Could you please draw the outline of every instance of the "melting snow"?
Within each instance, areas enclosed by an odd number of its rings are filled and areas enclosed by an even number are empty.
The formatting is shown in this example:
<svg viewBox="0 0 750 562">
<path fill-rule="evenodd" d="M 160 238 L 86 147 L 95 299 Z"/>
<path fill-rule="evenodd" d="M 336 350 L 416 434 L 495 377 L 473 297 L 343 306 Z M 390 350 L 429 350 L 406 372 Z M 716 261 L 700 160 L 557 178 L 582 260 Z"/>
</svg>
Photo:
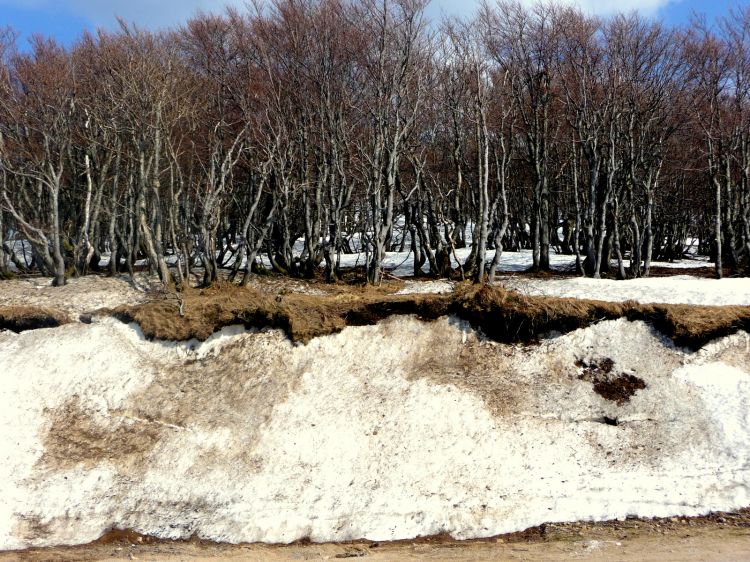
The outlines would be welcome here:
<svg viewBox="0 0 750 562">
<path fill-rule="evenodd" d="M 582 277 L 558 279 L 504 278 L 502 282 L 507 287 L 529 295 L 542 295 L 615 301 L 635 300 L 644 303 L 652 303 L 710 305 L 750 305 L 750 278 L 707 279 L 684 275 L 648 278 L 619 281 L 615 280 L 586 278 Z"/>
<path fill-rule="evenodd" d="M 429 324 L 405 316 L 368 327 L 357 327 L 295 347 L 278 331 L 250 333 L 231 327 L 205 344 L 146 342 L 134 328 L 111 320 L 14 335 L 0 334 L 0 544 L 0 549 L 91 541 L 114 525 L 169 539 L 197 535 L 219 541 L 289 542 L 306 537 L 319 541 L 365 538 L 384 541 L 447 532 L 458 538 L 482 537 L 523 529 L 543 522 L 699 514 L 750 506 L 750 353 L 747 333 L 715 342 L 694 354 L 677 349 L 643 322 L 609 321 L 528 347 L 499 345 L 485 340 L 463 322 L 449 317 Z M 581 376 L 580 361 L 588 363 L 611 359 L 614 371 L 638 376 L 647 384 L 623 404 L 606 400 Z"/>
<path fill-rule="evenodd" d="M 454 285 L 452 282 L 445 280 L 429 280 L 427 281 L 406 281 L 404 287 L 396 293 L 399 294 L 440 294 L 451 293 L 454 289 Z"/>
</svg>

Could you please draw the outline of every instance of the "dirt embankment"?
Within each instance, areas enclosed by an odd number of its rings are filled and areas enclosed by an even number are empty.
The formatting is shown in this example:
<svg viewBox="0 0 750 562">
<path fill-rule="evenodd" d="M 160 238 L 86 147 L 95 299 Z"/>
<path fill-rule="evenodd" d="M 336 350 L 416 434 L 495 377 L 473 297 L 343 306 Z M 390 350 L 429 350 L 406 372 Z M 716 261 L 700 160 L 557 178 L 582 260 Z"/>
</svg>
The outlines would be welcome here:
<svg viewBox="0 0 750 562">
<path fill-rule="evenodd" d="M 59 311 L 51 309 L 27 306 L 0 306 L 0 331 L 7 330 L 18 333 L 28 330 L 57 327 L 68 322 L 64 314 Z"/>
<path fill-rule="evenodd" d="M 324 295 L 296 294 L 280 292 L 276 295 L 227 284 L 201 290 L 191 289 L 179 295 L 134 306 L 120 306 L 108 312 L 125 322 L 137 322 L 147 338 L 180 341 L 191 339 L 205 340 L 216 331 L 228 325 L 241 324 L 249 328 L 280 328 L 295 342 L 307 342 L 316 337 L 336 333 L 348 326 L 371 325 L 392 315 L 415 315 L 425 320 L 433 320 L 446 315 L 455 315 L 468 321 L 494 340 L 505 343 L 533 341 L 541 335 L 550 332 L 566 333 L 601 321 L 622 318 L 646 321 L 674 341 L 676 345 L 697 349 L 709 341 L 743 330 L 750 331 L 750 306 L 709 306 L 641 304 L 631 301 L 621 303 L 579 299 L 527 296 L 499 287 L 460 285 L 453 294 L 399 295 L 383 289 L 346 288 Z"/>
<path fill-rule="evenodd" d="M 58 326 L 69 321 L 87 321 L 92 313 L 113 314 L 123 321 L 139 323 L 147 337 L 168 340 L 207 339 L 211 334 L 227 325 L 242 324 L 250 328 L 281 328 L 294 342 L 307 342 L 313 338 L 338 332 L 347 326 L 370 325 L 392 315 L 414 314 L 426 320 L 452 314 L 468 320 L 492 339 L 502 342 L 529 342 L 550 331 L 565 333 L 604 320 L 625 317 L 631 320 L 645 320 L 679 345 L 696 349 L 710 340 L 742 330 L 750 331 L 750 306 L 709 306 L 646 304 L 525 295 L 502 287 L 479 287 L 460 282 L 448 294 L 395 294 L 403 283 L 389 282 L 378 288 L 259 278 L 249 288 L 225 283 L 206 289 L 188 289 L 181 294 L 156 290 L 151 279 L 140 277 L 136 286 L 123 280 L 91 276 L 74 280 L 63 288 L 40 287 L 29 281 L 5 282 L 0 300 L 0 330 L 20 331 Z"/>
</svg>

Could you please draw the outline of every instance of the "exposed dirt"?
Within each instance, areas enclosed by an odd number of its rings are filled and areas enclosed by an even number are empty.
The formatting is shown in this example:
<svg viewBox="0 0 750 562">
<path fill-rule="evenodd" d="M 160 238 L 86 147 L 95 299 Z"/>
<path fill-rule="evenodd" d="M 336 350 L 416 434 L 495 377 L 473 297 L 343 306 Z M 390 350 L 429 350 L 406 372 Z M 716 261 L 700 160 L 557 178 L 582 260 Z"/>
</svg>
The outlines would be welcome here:
<svg viewBox="0 0 750 562">
<path fill-rule="evenodd" d="M 635 302 L 615 302 L 523 295 L 501 287 L 476 287 L 466 283 L 457 283 L 452 294 L 395 294 L 405 286 L 402 280 L 387 280 L 378 288 L 343 283 L 330 285 L 318 279 L 301 280 L 271 275 L 252 277 L 250 286 L 242 287 L 225 282 L 208 289 L 188 289 L 182 293 L 161 290 L 157 281 L 144 273 L 131 280 L 123 276 L 112 278 L 95 275 L 70 280 L 65 287 L 51 287 L 48 280 L 37 276 L 0 281 L 0 329 L 20 330 L 56 326 L 65 321 L 89 322 L 93 312 L 112 313 L 124 321 L 139 322 L 147 337 L 172 340 L 205 339 L 226 325 L 243 324 L 248 327 L 274 327 L 283 329 L 293 341 L 306 342 L 317 336 L 336 333 L 348 325 L 369 325 L 391 315 L 412 314 L 428 320 L 447 314 L 454 314 L 469 321 L 493 339 L 502 342 L 532 342 L 542 334 L 553 331 L 565 333 L 602 320 L 621 318 L 648 321 L 678 345 L 697 349 L 710 340 L 732 334 L 739 330 L 750 331 L 750 306 L 643 305 Z"/>
<path fill-rule="evenodd" d="M 253 561 L 332 560 L 365 557 L 369 560 L 438 560 L 465 561 L 516 560 L 540 561 L 580 559 L 595 561 L 737 561 L 750 560 L 750 514 L 747 510 L 734 514 L 715 514 L 707 517 L 620 521 L 601 523 L 548 524 L 522 532 L 484 540 L 458 541 L 442 536 L 385 543 L 362 541 L 340 544 L 297 543 L 290 545 L 230 545 L 210 543 L 196 539 L 188 541 L 160 541 L 128 531 L 114 531 L 90 545 L 0 553 L 0 562 L 58 562 L 120 560 L 147 560 L 161 562 L 184 560 L 238 560 Z"/>
<path fill-rule="evenodd" d="M 706 262 L 707 265 L 703 267 L 691 267 L 688 269 L 683 269 L 677 268 L 652 266 L 648 274 L 652 277 L 668 277 L 688 273 L 692 276 L 708 279 L 716 279 L 716 272 L 713 264 Z M 727 278 L 732 276 L 732 271 L 728 268 L 723 268 L 723 277 Z"/>
<path fill-rule="evenodd" d="M 393 295 L 394 287 L 353 287 L 341 285 L 324 295 L 280 291 L 276 294 L 230 284 L 221 284 L 205 289 L 189 289 L 180 294 L 141 305 L 116 307 L 111 313 L 122 321 L 139 323 L 147 338 L 182 341 L 195 338 L 202 341 L 218 330 L 228 325 L 241 324 L 249 328 L 281 328 L 294 342 L 307 342 L 315 337 L 337 333 L 349 325 L 371 325 L 392 315 L 413 314 L 426 319 L 435 319 L 449 313 L 450 299 L 415 295 Z"/>
<path fill-rule="evenodd" d="M 579 379 L 592 383 L 595 392 L 607 400 L 613 401 L 620 405 L 625 404 L 639 390 L 646 389 L 646 383 L 640 378 L 628 373 L 613 373 L 614 363 L 609 357 L 597 362 L 592 362 L 588 364 L 582 361 L 577 362 L 576 366 L 583 369 Z"/>
<path fill-rule="evenodd" d="M 451 385 L 481 397 L 487 408 L 499 417 L 506 417 L 519 410 L 525 394 L 529 392 L 527 384 L 514 374 L 514 368 L 506 353 L 511 353 L 502 347 L 486 346 L 475 331 L 464 333 L 464 342 L 460 345 L 452 345 L 451 323 L 435 323 L 436 325 L 424 332 L 414 344 L 407 356 L 410 364 L 405 370 L 406 377 L 410 380 L 426 378 L 438 385 Z M 503 372 L 506 376 L 497 376 L 497 372 Z M 381 324 L 387 330 L 388 322 Z"/>
<path fill-rule="evenodd" d="M 90 467 L 104 460 L 123 465 L 126 461 L 135 462 L 143 462 L 147 460 L 146 453 L 150 451 L 157 442 L 160 436 L 161 425 L 145 420 L 135 420 L 122 416 L 120 425 L 115 428 L 102 426 L 96 419 L 94 414 L 83 409 L 79 399 L 75 397 L 53 411 L 46 413 L 50 417 L 51 425 L 44 442 L 44 453 L 39 461 L 42 465 L 58 468 L 75 466 L 82 462 Z M 132 427 L 137 423 L 139 427 L 137 431 Z"/>
<path fill-rule="evenodd" d="M 25 306 L 4 306 L 0 305 L 0 331 L 7 330 L 18 333 L 33 329 L 57 327 L 68 322 L 65 314 L 58 310 Z"/>
</svg>

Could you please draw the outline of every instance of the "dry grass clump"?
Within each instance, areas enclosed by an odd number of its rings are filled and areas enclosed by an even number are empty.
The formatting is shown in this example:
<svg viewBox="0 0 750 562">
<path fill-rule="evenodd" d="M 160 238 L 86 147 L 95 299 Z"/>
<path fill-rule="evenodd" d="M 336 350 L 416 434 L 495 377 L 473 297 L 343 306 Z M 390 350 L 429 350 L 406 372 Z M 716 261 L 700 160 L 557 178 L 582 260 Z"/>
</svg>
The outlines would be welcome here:
<svg viewBox="0 0 750 562">
<path fill-rule="evenodd" d="M 137 322 L 148 339 L 166 339 L 180 341 L 192 339 L 205 340 L 216 331 L 226 326 L 234 324 L 244 324 L 249 327 L 254 326 L 268 326 L 277 327 L 279 320 L 272 315 L 272 297 L 264 293 L 231 285 L 225 285 L 200 290 L 188 288 L 181 293 L 180 299 L 170 298 L 157 299 L 139 306 L 120 306 L 111 311 L 112 315 L 124 322 Z"/>
<path fill-rule="evenodd" d="M 18 333 L 33 329 L 57 327 L 68 322 L 68 320 L 62 312 L 52 309 L 26 306 L 0 306 L 0 330 L 9 330 Z"/>
<path fill-rule="evenodd" d="M 668 335 L 678 345 L 695 349 L 699 348 L 711 340 L 730 335 L 740 330 L 750 332 L 750 306 L 702 306 L 680 305 L 653 305 L 651 321 L 658 330 Z"/>
<path fill-rule="evenodd" d="M 505 342 L 526 341 L 534 339 L 542 334 L 554 331 L 565 333 L 588 326 L 599 321 L 629 316 L 641 306 L 631 301 L 620 303 L 557 297 L 527 296 L 507 289 L 484 286 L 477 289 L 467 289 L 460 297 L 460 307 L 456 312 L 474 325 L 480 327 L 486 335 L 497 341 Z"/>
<path fill-rule="evenodd" d="M 588 326 L 599 321 L 626 318 L 632 321 L 641 320 L 649 323 L 679 346 L 698 349 L 713 339 L 726 336 L 741 330 L 750 331 L 750 306 L 712 306 L 641 304 L 633 301 L 615 302 L 553 297 L 527 296 L 500 288 L 483 287 L 464 294 L 462 308 L 458 314 L 483 330 L 487 335 L 496 340 L 507 342 L 532 340 L 540 334 L 552 331 L 564 333 Z"/>
<path fill-rule="evenodd" d="M 249 328 L 281 328 L 294 342 L 306 342 L 315 337 L 339 332 L 348 325 L 364 325 L 373 324 L 393 314 L 414 314 L 427 319 L 434 319 L 447 313 L 447 300 L 416 298 L 410 295 L 392 295 L 390 289 L 360 288 L 343 289 L 333 294 L 315 295 L 279 292 L 276 296 L 255 289 L 223 283 L 206 289 L 189 289 L 183 292 L 180 301 L 172 298 L 153 301 L 142 305 L 118 307 L 110 312 L 121 321 L 138 323 L 147 338 L 183 341 L 190 339 L 204 340 L 219 329 L 232 324 L 241 324 Z"/>
<path fill-rule="evenodd" d="M 120 320 L 139 323 L 146 337 L 169 340 L 206 339 L 217 330 L 232 324 L 242 324 L 249 328 L 280 328 L 295 342 L 308 342 L 313 338 L 338 332 L 347 326 L 371 325 L 392 315 L 415 315 L 428 321 L 450 314 L 463 318 L 498 342 L 531 341 L 548 332 L 566 333 L 601 321 L 622 318 L 647 321 L 679 345 L 697 349 L 712 339 L 730 334 L 741 329 L 750 331 L 750 306 L 713 307 L 681 305 L 644 305 L 631 301 L 619 303 L 569 298 L 527 296 L 498 287 L 477 287 L 463 284 L 451 295 L 421 294 L 396 295 L 387 289 L 348 288 L 326 295 L 279 293 L 275 295 L 233 285 L 223 285 L 201 290 L 188 290 L 181 296 L 183 315 L 176 299 L 159 300 L 136 306 L 122 306 L 111 312 Z"/>
</svg>

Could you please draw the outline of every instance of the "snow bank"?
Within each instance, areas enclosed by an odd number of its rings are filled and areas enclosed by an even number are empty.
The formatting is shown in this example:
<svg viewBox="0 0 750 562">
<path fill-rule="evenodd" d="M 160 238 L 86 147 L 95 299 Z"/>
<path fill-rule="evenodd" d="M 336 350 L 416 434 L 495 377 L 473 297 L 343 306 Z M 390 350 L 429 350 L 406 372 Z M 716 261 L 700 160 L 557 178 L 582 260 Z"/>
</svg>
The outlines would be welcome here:
<svg viewBox="0 0 750 562">
<path fill-rule="evenodd" d="M 483 537 L 522 529 L 545 522 L 696 514 L 750 506 L 750 338 L 744 332 L 712 343 L 694 355 L 675 348 L 643 322 L 609 321 L 547 341 L 536 347 L 506 346 L 484 340 L 465 323 L 449 317 L 427 324 L 410 317 L 394 317 L 375 326 L 354 328 L 295 347 L 279 331 L 250 332 L 228 327 L 204 344 L 145 342 L 137 328 L 109 320 L 14 335 L 0 332 L 0 549 L 89 542 L 113 526 L 165 538 L 187 538 L 195 533 L 211 540 L 288 542 L 307 537 L 315 541 L 359 539 L 388 540 L 447 532 L 458 538 Z M 601 386 L 616 380 L 639 380 L 644 384 L 624 398 L 606 398 Z"/>
<path fill-rule="evenodd" d="M 504 278 L 502 282 L 507 287 L 528 295 L 540 295 L 603 300 L 615 302 L 633 300 L 643 303 L 683 304 L 706 305 L 750 305 L 750 278 L 707 279 L 684 275 L 666 277 L 644 278 L 620 281 L 616 280 L 584 278 L 582 277 L 563 279 Z"/>
</svg>

